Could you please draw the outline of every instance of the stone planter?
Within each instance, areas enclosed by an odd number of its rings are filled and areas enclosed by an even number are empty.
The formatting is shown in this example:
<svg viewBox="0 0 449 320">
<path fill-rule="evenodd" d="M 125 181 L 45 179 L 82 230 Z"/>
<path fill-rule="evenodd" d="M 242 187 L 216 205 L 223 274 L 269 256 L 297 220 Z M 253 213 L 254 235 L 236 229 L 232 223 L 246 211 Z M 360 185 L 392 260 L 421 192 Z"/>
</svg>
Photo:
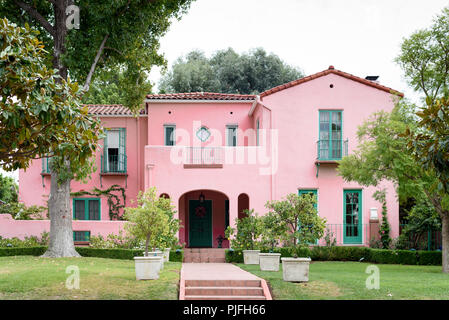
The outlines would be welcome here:
<svg viewBox="0 0 449 320">
<path fill-rule="evenodd" d="M 164 262 L 169 262 L 169 259 L 171 248 L 165 248 L 164 251 Z"/>
<path fill-rule="evenodd" d="M 311 260 L 310 258 L 281 258 L 282 262 L 283 272 L 283 280 L 291 282 L 307 282 L 309 273 L 309 264 Z"/>
<path fill-rule="evenodd" d="M 161 271 L 164 267 L 164 253 L 161 251 L 151 251 L 153 252 L 148 252 L 148 256 L 153 256 L 154 258 L 154 256 L 162 258 L 160 260 L 160 269 Z"/>
<path fill-rule="evenodd" d="M 244 264 L 259 264 L 259 256 L 260 250 L 243 250 L 244 262 Z"/>
<path fill-rule="evenodd" d="M 161 258 L 157 256 L 150 256 L 146 257 L 134 257 L 135 264 L 136 280 L 150 280 L 159 278 L 159 274 L 161 262 Z"/>
<path fill-rule="evenodd" d="M 280 259 L 281 254 L 279 253 L 259 253 L 260 270 L 263 271 L 279 271 Z"/>
</svg>

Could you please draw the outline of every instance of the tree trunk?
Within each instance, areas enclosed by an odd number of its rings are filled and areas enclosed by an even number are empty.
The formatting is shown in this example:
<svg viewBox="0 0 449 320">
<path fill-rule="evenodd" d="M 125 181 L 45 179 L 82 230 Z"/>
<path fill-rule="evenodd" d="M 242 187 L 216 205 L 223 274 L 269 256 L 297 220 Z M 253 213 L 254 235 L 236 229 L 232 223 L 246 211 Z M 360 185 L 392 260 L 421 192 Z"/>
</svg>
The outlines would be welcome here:
<svg viewBox="0 0 449 320">
<path fill-rule="evenodd" d="M 145 255 L 147 258 L 148 254 L 148 250 L 150 238 L 149 234 L 146 239 L 145 248 Z"/>
<path fill-rule="evenodd" d="M 442 271 L 445 273 L 449 273 L 449 212 L 445 212 L 441 215 L 442 223 Z"/>
<path fill-rule="evenodd" d="M 51 177 L 51 187 L 50 196 L 48 202 L 50 221 L 50 243 L 48 249 L 41 257 L 80 257 L 74 246 L 72 226 L 72 215 L 70 203 L 70 180 L 65 181 L 59 184 L 57 183 L 58 175 L 50 165 Z"/>
</svg>

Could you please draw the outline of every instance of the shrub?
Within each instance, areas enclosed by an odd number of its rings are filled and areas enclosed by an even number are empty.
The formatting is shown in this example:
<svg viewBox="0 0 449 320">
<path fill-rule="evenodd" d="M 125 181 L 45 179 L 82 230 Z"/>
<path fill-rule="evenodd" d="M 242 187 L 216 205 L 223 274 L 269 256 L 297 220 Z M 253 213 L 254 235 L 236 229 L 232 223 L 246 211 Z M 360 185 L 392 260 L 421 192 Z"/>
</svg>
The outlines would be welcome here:
<svg viewBox="0 0 449 320">
<path fill-rule="evenodd" d="M 233 249 L 252 250 L 261 248 L 261 244 L 258 240 L 262 233 L 263 227 L 263 223 L 262 218 L 258 217 L 257 213 L 254 212 L 254 208 L 250 210 L 243 210 L 246 216 L 240 219 L 236 218 L 236 229 L 229 226 L 227 228 L 225 231 L 226 238 L 230 239 L 231 246 Z"/>
<path fill-rule="evenodd" d="M 45 232 L 42 232 L 40 237 L 34 236 L 25 237 L 23 240 L 16 237 L 12 238 L 1 238 L 0 236 L 0 247 L 5 247 L 9 248 L 14 247 L 28 247 L 47 246 L 49 242 L 49 233 L 44 231 Z"/>
<path fill-rule="evenodd" d="M 134 237 L 128 235 L 124 236 L 122 230 L 120 230 L 118 235 L 112 234 L 108 234 L 106 238 L 100 235 L 98 236 L 91 236 L 89 246 L 93 248 L 113 248 L 136 249 L 143 249 L 142 241 Z"/>
<path fill-rule="evenodd" d="M 225 259 L 227 263 L 242 263 L 244 262 L 243 255 L 243 250 L 241 249 L 228 249 L 230 250 L 225 250 Z"/>
<path fill-rule="evenodd" d="M 183 262 L 184 254 L 182 250 L 176 249 L 178 250 L 171 250 L 170 253 L 169 257 L 169 261 L 176 262 Z"/>
<path fill-rule="evenodd" d="M 403 250 L 397 250 L 375 249 L 371 249 L 371 254 L 370 261 L 375 263 L 388 264 L 402 264 L 415 265 L 418 263 L 418 259 L 416 251 Z"/>
<path fill-rule="evenodd" d="M 440 251 L 417 251 L 418 257 L 418 264 L 421 265 L 442 265 L 442 252 Z"/>
<path fill-rule="evenodd" d="M 29 247 L 5 248 L 0 248 L 0 256 L 16 256 L 25 255 L 38 256 L 42 255 L 46 251 L 47 247 L 43 246 L 37 246 L 33 247 Z"/>
</svg>

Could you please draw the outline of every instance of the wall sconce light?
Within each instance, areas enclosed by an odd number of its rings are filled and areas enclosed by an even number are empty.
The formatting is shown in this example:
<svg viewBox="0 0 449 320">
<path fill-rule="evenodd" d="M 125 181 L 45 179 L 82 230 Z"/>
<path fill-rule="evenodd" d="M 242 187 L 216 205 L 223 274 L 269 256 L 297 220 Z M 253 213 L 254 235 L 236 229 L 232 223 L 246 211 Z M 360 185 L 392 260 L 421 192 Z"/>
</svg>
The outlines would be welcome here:
<svg viewBox="0 0 449 320">
<path fill-rule="evenodd" d="M 201 192 L 200 196 L 199 197 L 199 201 L 200 203 L 204 203 L 205 199 L 205 197 L 203 193 Z"/>
</svg>

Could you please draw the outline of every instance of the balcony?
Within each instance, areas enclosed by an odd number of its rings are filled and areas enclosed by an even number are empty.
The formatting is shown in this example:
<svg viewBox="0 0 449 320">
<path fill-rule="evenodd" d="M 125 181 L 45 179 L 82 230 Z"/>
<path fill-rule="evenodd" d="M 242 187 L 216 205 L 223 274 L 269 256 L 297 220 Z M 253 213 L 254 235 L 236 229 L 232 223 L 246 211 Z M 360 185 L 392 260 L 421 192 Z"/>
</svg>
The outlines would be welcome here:
<svg viewBox="0 0 449 320">
<path fill-rule="evenodd" d="M 185 147 L 185 155 L 184 168 L 222 168 L 224 159 L 224 151 L 222 147 Z"/>
<path fill-rule="evenodd" d="M 105 158 L 102 154 L 101 159 L 101 174 L 126 174 L 127 172 L 127 156 L 122 154 L 123 155 L 110 155 Z"/>
<path fill-rule="evenodd" d="M 321 140 L 317 141 L 317 161 L 324 162 L 334 162 L 343 158 L 343 157 L 348 155 L 348 139 L 344 140 L 338 139 L 340 140 Z"/>
<path fill-rule="evenodd" d="M 344 140 L 340 139 L 336 140 L 317 140 L 317 158 L 315 162 L 316 168 L 316 177 L 318 177 L 320 165 L 326 164 L 327 165 L 337 165 L 337 161 L 348 155 L 348 139 Z"/>
</svg>

